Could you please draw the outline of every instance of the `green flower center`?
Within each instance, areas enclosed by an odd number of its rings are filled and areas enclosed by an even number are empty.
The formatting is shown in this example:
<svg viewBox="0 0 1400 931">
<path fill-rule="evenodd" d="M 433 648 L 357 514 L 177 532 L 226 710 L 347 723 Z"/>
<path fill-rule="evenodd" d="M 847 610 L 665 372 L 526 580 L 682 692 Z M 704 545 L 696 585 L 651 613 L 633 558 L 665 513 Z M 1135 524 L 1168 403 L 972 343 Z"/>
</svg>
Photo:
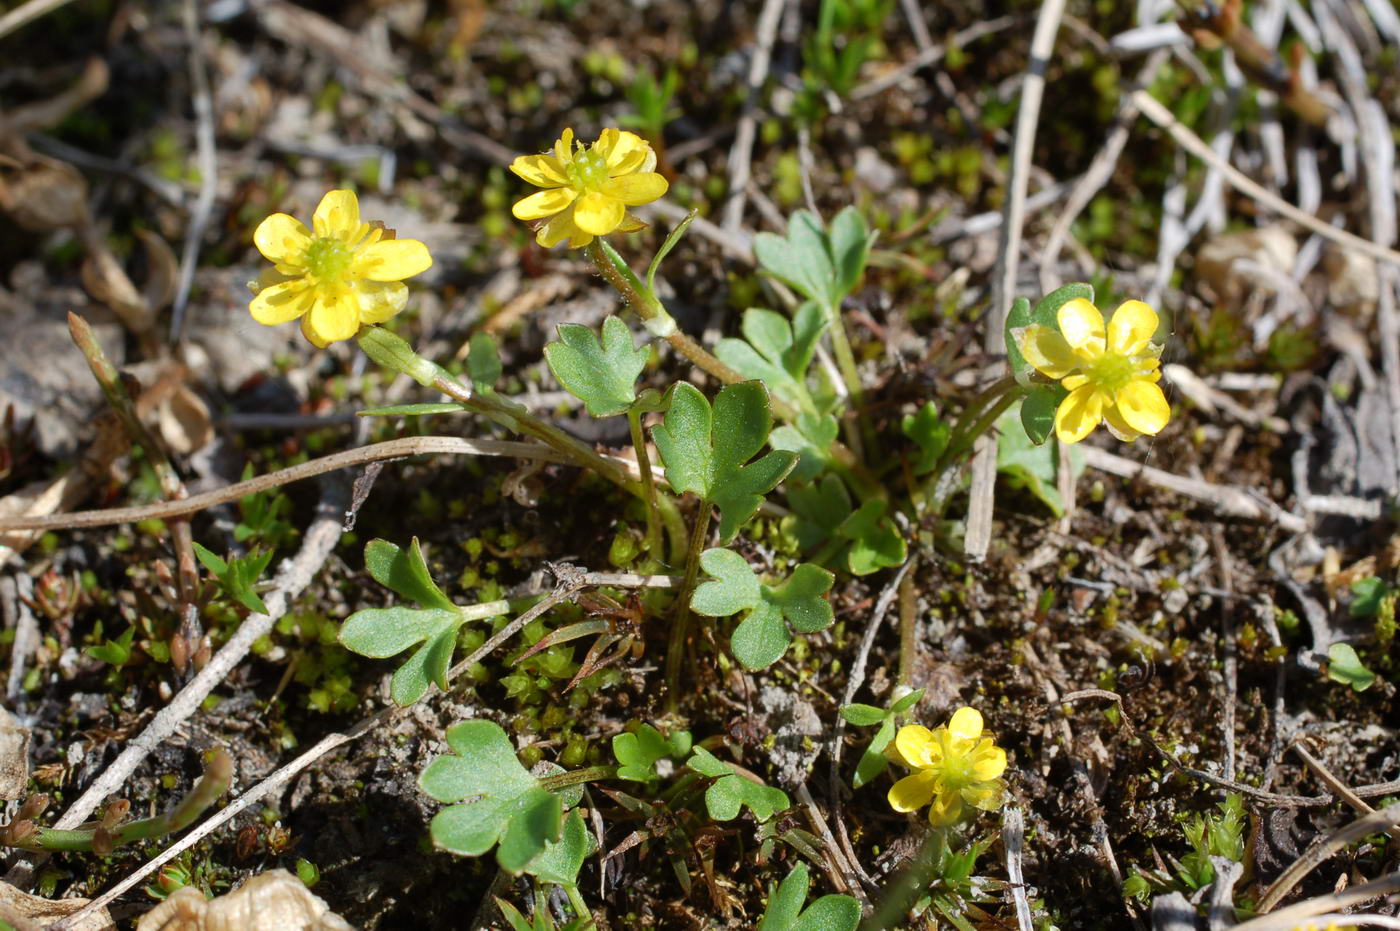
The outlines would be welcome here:
<svg viewBox="0 0 1400 931">
<path fill-rule="evenodd" d="M 609 178 L 608 167 L 605 158 L 599 153 L 589 149 L 578 152 L 565 169 L 572 187 L 584 191 L 598 191 Z"/>
<path fill-rule="evenodd" d="M 342 239 L 331 236 L 313 238 L 305 254 L 304 264 L 310 274 L 321 281 L 335 280 L 343 276 L 350 266 L 354 257 L 353 252 Z"/>
<path fill-rule="evenodd" d="M 1115 393 L 1141 375 L 1137 358 L 1111 353 L 1105 354 L 1085 368 L 1085 373 L 1093 384 L 1110 393 Z"/>
</svg>

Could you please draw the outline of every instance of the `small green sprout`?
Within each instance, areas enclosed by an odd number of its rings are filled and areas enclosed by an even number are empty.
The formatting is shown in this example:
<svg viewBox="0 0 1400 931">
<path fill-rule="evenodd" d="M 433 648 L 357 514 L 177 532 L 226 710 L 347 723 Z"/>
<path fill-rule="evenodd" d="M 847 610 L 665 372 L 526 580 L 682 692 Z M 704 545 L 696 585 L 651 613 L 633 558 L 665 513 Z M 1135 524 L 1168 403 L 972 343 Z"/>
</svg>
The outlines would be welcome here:
<svg viewBox="0 0 1400 931">
<path fill-rule="evenodd" d="M 859 703 L 854 703 L 840 707 L 840 714 L 850 724 L 862 727 L 879 725 L 879 729 L 862 755 L 855 772 L 852 783 L 853 788 L 859 788 L 885 772 L 889 764 L 886 750 L 895 736 L 897 716 L 916 706 L 924 694 L 924 689 L 917 689 L 901 696 L 885 708 Z"/>
<path fill-rule="evenodd" d="M 714 781 L 705 792 L 705 804 L 710 817 L 717 821 L 729 821 L 739 816 L 742 807 L 748 807 L 758 822 L 766 822 L 777 812 L 790 808 L 790 800 L 782 790 L 764 785 L 738 774 L 732 766 L 723 762 L 703 748 L 697 747 L 686 766 L 695 772 Z"/>
</svg>

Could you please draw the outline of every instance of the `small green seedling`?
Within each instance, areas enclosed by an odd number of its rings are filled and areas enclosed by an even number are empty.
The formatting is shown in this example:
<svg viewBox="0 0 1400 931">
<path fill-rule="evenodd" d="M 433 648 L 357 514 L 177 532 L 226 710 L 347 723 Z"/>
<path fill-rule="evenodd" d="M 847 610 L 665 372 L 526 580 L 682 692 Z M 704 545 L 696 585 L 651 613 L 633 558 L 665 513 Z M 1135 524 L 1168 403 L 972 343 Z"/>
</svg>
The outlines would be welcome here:
<svg viewBox="0 0 1400 931">
<path fill-rule="evenodd" d="M 854 931 L 861 919 L 861 906 L 855 898 L 847 895 L 829 894 L 821 897 L 803 909 L 810 881 L 807 864 L 799 862 L 781 883 L 770 887 L 767 907 L 758 927 L 758 931 Z"/>
<path fill-rule="evenodd" d="M 136 630 L 136 626 L 131 626 L 114 640 L 108 640 L 98 645 L 87 647 L 85 651 L 88 656 L 117 668 L 123 667 L 130 660 L 132 653 L 132 643 Z"/>
<path fill-rule="evenodd" d="M 401 707 L 418 701 L 432 682 L 446 690 L 448 672 L 460 629 L 467 621 L 501 614 L 504 606 L 498 602 L 465 610 L 456 605 L 433 583 L 416 537 L 406 550 L 384 540 L 373 540 L 365 547 L 366 566 L 376 581 L 421 606 L 417 608 L 396 607 L 360 610 L 346 619 L 337 636 L 341 644 L 355 653 L 374 658 L 387 658 L 422 644 L 392 676 L 391 697 Z"/>
<path fill-rule="evenodd" d="M 896 734 L 896 719 L 898 715 L 913 708 L 923 698 L 924 690 L 918 689 L 902 696 L 883 709 L 872 705 L 854 703 L 840 707 L 840 714 L 850 724 L 863 727 L 879 725 L 879 729 L 867 747 L 858 763 L 852 783 L 854 788 L 859 788 L 885 772 L 889 763 L 884 753 Z"/>
<path fill-rule="evenodd" d="M 562 842 L 564 822 L 562 798 L 547 789 L 521 765 L 503 728 L 488 720 L 469 720 L 450 727 L 446 735 L 452 753 L 434 758 L 419 776 L 419 787 L 437 802 L 454 803 L 434 816 L 429 833 L 437 847 L 460 855 L 479 856 L 496 847 L 499 867 L 514 876 L 529 870 L 550 845 Z M 571 845 L 569 852 L 547 860 L 545 865 L 556 873 L 562 859 L 571 863 L 577 852 Z"/>
<path fill-rule="evenodd" d="M 725 617 L 745 611 L 749 612 L 731 635 L 731 648 L 736 659 L 748 670 L 763 669 L 780 659 L 791 644 L 794 631 L 806 634 L 826 629 L 833 623 L 833 610 L 825 596 L 834 583 L 834 575 L 822 568 L 806 563 L 799 565 L 788 579 L 773 587 L 763 583 L 740 554 L 728 549 L 712 548 L 701 554 L 700 565 L 713 579 L 697 587 L 690 601 L 691 610 L 708 617 Z"/>
<path fill-rule="evenodd" d="M 268 609 L 254 588 L 273 555 L 271 550 L 256 550 L 243 557 L 231 557 L 225 561 L 198 543 L 194 543 L 193 548 L 198 559 L 217 580 L 222 591 L 230 598 L 252 611 L 265 614 Z"/>
<path fill-rule="evenodd" d="M 1357 692 L 1362 692 L 1374 685 L 1377 675 L 1362 664 L 1355 650 L 1351 645 L 1336 641 L 1328 647 L 1328 676 L 1332 681 L 1351 686 Z"/>
<path fill-rule="evenodd" d="M 805 486 L 793 486 L 788 489 L 788 500 L 796 519 L 795 532 L 800 546 L 806 551 L 822 546 L 814 558 L 817 562 L 829 565 L 839 562 L 854 575 L 867 575 L 884 568 L 902 564 L 908 556 L 905 541 L 886 514 L 887 506 L 883 500 L 871 499 L 855 508 L 842 480 L 834 474 L 826 474 L 819 482 Z"/>
<path fill-rule="evenodd" d="M 739 816 L 742 807 L 748 807 L 758 822 L 766 822 L 777 812 L 790 808 L 790 800 L 782 790 L 757 783 L 736 773 L 734 769 L 704 749 L 697 747 L 686 765 L 690 769 L 707 778 L 715 780 L 706 790 L 704 798 L 708 813 L 715 821 L 729 821 Z"/>
<path fill-rule="evenodd" d="M 653 428 L 653 436 L 671 486 L 678 492 L 693 492 L 720 510 L 719 542 L 727 545 L 761 505 L 764 495 L 778 485 L 794 467 L 798 456 L 790 451 L 772 451 L 750 464 L 768 440 L 772 421 L 767 392 L 761 382 L 751 381 L 725 386 L 716 396 L 713 408 L 700 391 L 686 382 L 676 383 L 669 392 L 670 403 L 663 424 Z"/>
<path fill-rule="evenodd" d="M 690 753 L 693 739 L 688 731 L 676 731 L 668 737 L 649 724 L 643 724 L 634 732 L 626 732 L 614 736 L 612 740 L 613 753 L 619 765 L 615 775 L 619 779 L 651 784 L 658 780 L 657 763 L 664 759 L 682 759 Z"/>
</svg>

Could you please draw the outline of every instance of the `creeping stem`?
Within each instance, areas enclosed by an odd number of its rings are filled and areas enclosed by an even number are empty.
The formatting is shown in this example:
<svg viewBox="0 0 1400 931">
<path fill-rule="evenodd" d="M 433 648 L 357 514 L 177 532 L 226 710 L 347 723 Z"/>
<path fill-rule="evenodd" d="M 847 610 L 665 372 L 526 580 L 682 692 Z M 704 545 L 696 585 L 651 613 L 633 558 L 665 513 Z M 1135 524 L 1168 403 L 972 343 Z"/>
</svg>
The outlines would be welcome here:
<svg viewBox="0 0 1400 931">
<path fill-rule="evenodd" d="M 219 750 L 214 753 L 199 781 L 174 809 L 160 816 L 110 827 L 100 822 L 84 828 L 65 830 L 28 826 L 29 830 L 18 832 L 15 825 L 6 826 L 11 836 L 6 839 L 6 845 L 35 851 L 106 852 L 132 842 L 178 832 L 187 827 L 228 790 L 232 774 L 233 762 L 227 751 Z"/>
</svg>

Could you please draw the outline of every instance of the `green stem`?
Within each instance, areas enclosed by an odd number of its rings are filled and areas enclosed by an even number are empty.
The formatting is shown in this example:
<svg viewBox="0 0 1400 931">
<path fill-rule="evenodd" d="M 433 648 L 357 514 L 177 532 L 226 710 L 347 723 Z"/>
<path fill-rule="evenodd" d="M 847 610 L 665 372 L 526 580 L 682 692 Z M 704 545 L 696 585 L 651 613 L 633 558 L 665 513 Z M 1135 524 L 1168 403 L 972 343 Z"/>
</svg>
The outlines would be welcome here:
<svg viewBox="0 0 1400 931">
<path fill-rule="evenodd" d="M 564 888 L 578 919 L 582 920 L 586 923 L 581 931 L 590 931 L 596 927 L 595 921 L 576 884 L 564 884 Z"/>
<path fill-rule="evenodd" d="M 681 587 L 678 594 L 676 621 L 671 631 L 666 658 L 667 708 L 673 713 L 678 709 L 681 680 L 691 618 L 689 602 L 698 575 L 700 554 L 707 539 L 713 507 L 709 501 L 702 499 L 695 520 L 686 555 L 685 570 Z"/>
<path fill-rule="evenodd" d="M 1005 376 L 992 384 L 975 396 L 963 410 L 950 434 L 949 442 L 933 471 L 931 481 L 937 481 L 946 469 L 957 464 L 962 456 L 968 451 L 979 436 L 983 434 L 1020 395 L 1019 384 L 1010 376 Z"/>
<path fill-rule="evenodd" d="M 557 791 L 567 787 L 584 783 L 614 778 L 617 767 L 609 765 L 598 765 L 583 769 L 541 777 L 539 781 L 541 787 L 550 791 Z"/>
<path fill-rule="evenodd" d="M 858 412 L 863 411 L 865 404 L 864 392 L 849 339 L 844 326 L 839 306 L 828 310 L 828 317 L 830 321 L 829 331 L 834 355 L 849 397 L 852 409 Z M 858 424 L 852 424 L 849 435 L 854 443 L 860 434 Z"/>
<path fill-rule="evenodd" d="M 616 251 L 602 239 L 595 238 L 584 250 L 604 278 L 619 292 L 650 332 L 664 339 L 688 361 L 724 384 L 733 384 L 747 380 L 743 375 L 725 364 L 679 329 L 654 292 L 645 285 Z M 882 487 L 869 476 L 860 458 L 848 446 L 838 443 L 831 448 L 832 460 L 860 478 L 853 485 L 862 500 L 887 496 Z M 785 422 L 794 423 L 800 411 L 780 398 L 770 397 L 770 406 L 774 415 Z M 839 338 L 851 373 L 855 373 L 853 357 L 843 332 Z M 853 400 L 863 399 L 857 375 Z M 837 348 L 838 361 L 843 350 Z"/>
<path fill-rule="evenodd" d="M 128 823 L 108 833 L 111 849 L 136 841 L 178 832 L 187 827 L 220 798 L 228 789 L 232 774 L 233 762 L 229 754 L 222 750 L 215 753 L 195 787 L 171 811 L 156 817 Z M 64 830 L 41 827 L 13 846 L 36 851 L 92 852 L 96 836 L 105 829 L 98 825 L 91 828 Z"/>
<path fill-rule="evenodd" d="M 662 547 L 660 518 L 657 500 L 657 492 L 651 468 L 650 458 L 641 423 L 641 412 L 634 406 L 628 408 L 627 415 L 629 428 L 643 488 L 646 507 L 646 548 L 652 559 L 660 561 Z"/>
</svg>

